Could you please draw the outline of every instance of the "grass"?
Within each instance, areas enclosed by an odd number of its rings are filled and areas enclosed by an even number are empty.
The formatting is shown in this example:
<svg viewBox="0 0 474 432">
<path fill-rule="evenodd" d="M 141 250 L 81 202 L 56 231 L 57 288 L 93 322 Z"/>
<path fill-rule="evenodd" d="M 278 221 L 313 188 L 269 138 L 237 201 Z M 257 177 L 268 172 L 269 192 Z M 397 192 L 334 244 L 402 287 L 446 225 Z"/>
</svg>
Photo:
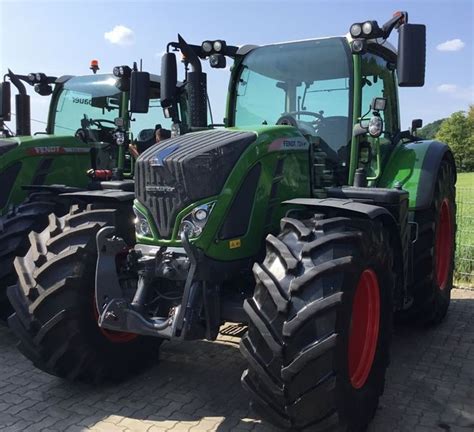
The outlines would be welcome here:
<svg viewBox="0 0 474 432">
<path fill-rule="evenodd" d="M 474 172 L 470 172 L 472 173 L 459 173 L 458 176 L 456 186 L 459 188 L 470 188 L 472 189 L 473 197 L 474 195 Z"/>
<path fill-rule="evenodd" d="M 460 173 L 456 184 L 457 190 L 457 241 L 456 252 L 455 275 L 456 284 L 464 286 L 474 286 L 474 173 Z"/>
</svg>

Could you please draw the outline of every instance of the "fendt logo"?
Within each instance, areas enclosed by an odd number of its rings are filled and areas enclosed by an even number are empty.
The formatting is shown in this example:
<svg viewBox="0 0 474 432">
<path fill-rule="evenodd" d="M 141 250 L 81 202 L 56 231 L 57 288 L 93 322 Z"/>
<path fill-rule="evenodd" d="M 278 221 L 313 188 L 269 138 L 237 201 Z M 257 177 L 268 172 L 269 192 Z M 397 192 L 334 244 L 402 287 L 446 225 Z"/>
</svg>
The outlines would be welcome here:
<svg viewBox="0 0 474 432">
<path fill-rule="evenodd" d="M 176 189 L 175 187 L 171 186 L 161 185 L 157 185 L 159 186 L 146 186 L 146 191 L 151 194 L 170 193 L 175 191 Z"/>
<path fill-rule="evenodd" d="M 270 144 L 268 148 L 269 151 L 279 151 L 298 150 L 296 151 L 307 150 L 309 147 L 309 142 L 299 137 L 292 138 L 290 137 L 288 138 L 281 138 L 277 139 Z"/>
<path fill-rule="evenodd" d="M 32 156 L 49 155 L 79 154 L 89 153 L 91 149 L 82 147 L 73 147 L 51 146 L 43 146 L 39 147 L 34 147 L 27 150 L 28 155 Z"/>
</svg>

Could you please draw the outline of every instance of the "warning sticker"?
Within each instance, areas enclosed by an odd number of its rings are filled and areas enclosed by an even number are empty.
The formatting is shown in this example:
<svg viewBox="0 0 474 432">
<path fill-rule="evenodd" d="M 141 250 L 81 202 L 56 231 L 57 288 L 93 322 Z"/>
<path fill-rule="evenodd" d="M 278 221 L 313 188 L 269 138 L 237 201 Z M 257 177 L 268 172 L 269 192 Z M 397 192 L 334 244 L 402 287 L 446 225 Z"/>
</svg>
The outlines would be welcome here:
<svg viewBox="0 0 474 432">
<path fill-rule="evenodd" d="M 240 248 L 241 246 L 241 240 L 239 239 L 229 240 L 229 248 L 231 249 Z"/>
</svg>

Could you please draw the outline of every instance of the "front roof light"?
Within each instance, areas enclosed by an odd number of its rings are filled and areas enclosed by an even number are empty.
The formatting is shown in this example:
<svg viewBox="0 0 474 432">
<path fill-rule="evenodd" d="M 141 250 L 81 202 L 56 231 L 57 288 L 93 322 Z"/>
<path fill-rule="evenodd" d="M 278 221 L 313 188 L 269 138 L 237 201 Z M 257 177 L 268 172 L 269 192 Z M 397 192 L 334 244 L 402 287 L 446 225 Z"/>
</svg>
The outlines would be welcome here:
<svg viewBox="0 0 474 432">
<path fill-rule="evenodd" d="M 213 46 L 211 42 L 209 41 L 204 41 L 201 46 L 202 50 L 207 54 L 211 53 Z"/>
<path fill-rule="evenodd" d="M 353 38 L 359 37 L 361 35 L 362 31 L 362 29 L 361 24 L 357 23 L 355 24 L 353 24 L 350 29 L 350 33 Z"/>
<path fill-rule="evenodd" d="M 367 36 L 371 34 L 373 29 L 373 26 L 371 22 L 370 21 L 366 21 L 368 22 L 363 23 L 362 28 L 362 32 Z"/>
<path fill-rule="evenodd" d="M 213 46 L 214 51 L 219 52 L 221 51 L 223 46 L 222 47 L 222 42 L 218 40 L 216 41 L 214 41 Z"/>
</svg>

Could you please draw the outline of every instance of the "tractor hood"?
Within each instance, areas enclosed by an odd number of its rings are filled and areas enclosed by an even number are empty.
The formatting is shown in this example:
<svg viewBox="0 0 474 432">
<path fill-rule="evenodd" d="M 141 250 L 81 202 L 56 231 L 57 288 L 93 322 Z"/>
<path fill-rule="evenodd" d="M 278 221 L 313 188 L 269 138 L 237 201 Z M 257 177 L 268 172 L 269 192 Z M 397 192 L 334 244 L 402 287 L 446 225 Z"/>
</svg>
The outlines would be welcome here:
<svg viewBox="0 0 474 432">
<path fill-rule="evenodd" d="M 163 143 L 153 146 L 141 155 L 137 161 L 135 182 L 137 200 L 150 212 L 153 217 L 160 236 L 165 239 L 170 237 L 177 214 L 188 205 L 201 199 L 219 194 L 235 164 L 242 154 L 257 138 L 257 133 L 243 131 L 213 130 L 192 133 L 167 140 Z"/>
</svg>

